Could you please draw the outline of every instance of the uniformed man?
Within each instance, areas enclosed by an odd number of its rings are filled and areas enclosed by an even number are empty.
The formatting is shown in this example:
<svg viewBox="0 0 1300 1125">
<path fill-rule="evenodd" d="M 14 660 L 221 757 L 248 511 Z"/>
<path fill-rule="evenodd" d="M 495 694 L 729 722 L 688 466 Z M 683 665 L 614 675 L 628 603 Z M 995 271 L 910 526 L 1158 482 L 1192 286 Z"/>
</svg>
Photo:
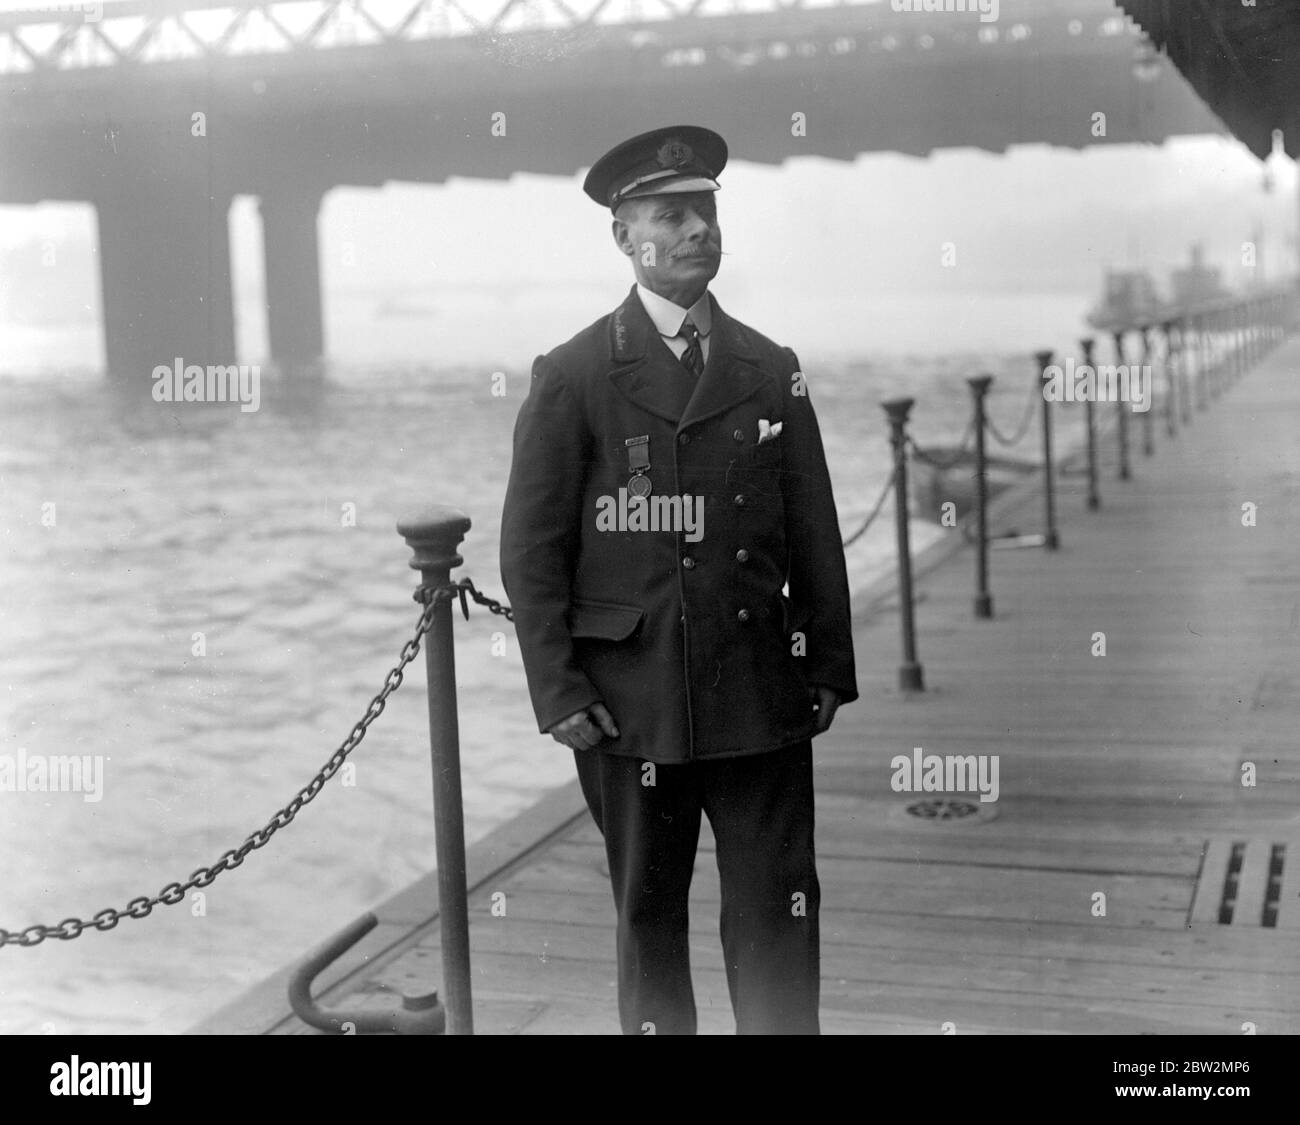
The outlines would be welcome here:
<svg viewBox="0 0 1300 1125">
<path fill-rule="evenodd" d="M 702 812 L 714 830 L 721 883 L 721 937 L 737 1031 L 744 1033 L 817 1033 L 819 957 L 811 738 L 827 729 L 839 705 L 857 698 L 846 574 L 838 521 L 819 430 L 796 355 L 727 315 L 707 289 L 720 264 L 721 242 L 714 194 L 728 154 L 724 139 L 706 128 L 679 125 L 633 137 L 598 159 L 584 182 L 586 194 L 613 213 L 613 241 L 630 262 L 637 282 L 620 307 L 533 363 L 531 391 L 518 416 L 501 533 L 501 565 L 539 728 L 573 749 L 583 794 L 605 842 L 616 908 L 620 1020 L 625 1034 L 695 1032 L 696 1014 L 689 965 L 687 903 Z"/>
</svg>

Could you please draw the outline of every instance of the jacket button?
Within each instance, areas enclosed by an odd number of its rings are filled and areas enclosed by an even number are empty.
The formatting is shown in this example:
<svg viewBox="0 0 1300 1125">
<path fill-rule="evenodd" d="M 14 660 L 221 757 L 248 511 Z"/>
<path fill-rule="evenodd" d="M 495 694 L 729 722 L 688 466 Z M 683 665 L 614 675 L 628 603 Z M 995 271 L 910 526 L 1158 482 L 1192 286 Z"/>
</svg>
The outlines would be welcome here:
<svg viewBox="0 0 1300 1125">
<path fill-rule="evenodd" d="M 738 442 L 744 441 L 744 432 L 740 429 L 733 430 L 733 439 Z"/>
<path fill-rule="evenodd" d="M 744 506 L 746 500 L 744 494 L 737 494 L 734 498 L 734 504 L 737 506 Z"/>
<path fill-rule="evenodd" d="M 741 622 L 747 622 L 750 618 L 750 612 L 746 609 L 743 608 L 737 612 L 737 619 Z"/>
<path fill-rule="evenodd" d="M 684 446 L 690 443 L 690 435 L 686 433 L 679 434 L 678 440 L 679 444 Z"/>
<path fill-rule="evenodd" d="M 693 558 L 689 556 L 685 556 L 682 560 L 682 566 L 686 569 L 693 569 L 695 565 L 695 562 Z"/>
<path fill-rule="evenodd" d="M 742 563 L 747 562 L 750 556 L 748 550 L 741 548 L 743 549 L 738 550 L 735 557 L 737 562 Z"/>
</svg>

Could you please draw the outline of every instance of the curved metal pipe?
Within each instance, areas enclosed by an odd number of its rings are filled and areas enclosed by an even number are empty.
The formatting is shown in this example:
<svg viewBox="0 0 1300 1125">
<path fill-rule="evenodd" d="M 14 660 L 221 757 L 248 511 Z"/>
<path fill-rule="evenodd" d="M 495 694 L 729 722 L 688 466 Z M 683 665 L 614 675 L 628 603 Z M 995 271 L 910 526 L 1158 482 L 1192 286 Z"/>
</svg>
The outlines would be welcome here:
<svg viewBox="0 0 1300 1125">
<path fill-rule="evenodd" d="M 378 925 L 378 920 L 373 913 L 367 912 L 312 951 L 294 971 L 288 985 L 289 1000 L 294 1013 L 306 1023 L 318 1029 L 339 1034 L 440 1034 L 445 1032 L 446 1015 L 436 991 L 420 996 L 400 996 L 400 1003 L 386 1008 L 351 1012 L 344 1010 L 325 1011 L 311 996 L 311 986 L 322 971 Z"/>
</svg>

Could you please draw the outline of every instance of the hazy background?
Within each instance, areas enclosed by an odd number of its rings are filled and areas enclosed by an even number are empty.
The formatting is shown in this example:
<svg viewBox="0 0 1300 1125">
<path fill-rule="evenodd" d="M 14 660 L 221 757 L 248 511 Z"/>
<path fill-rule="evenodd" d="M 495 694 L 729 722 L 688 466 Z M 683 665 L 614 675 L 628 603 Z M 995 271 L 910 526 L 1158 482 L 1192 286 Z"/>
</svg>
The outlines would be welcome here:
<svg viewBox="0 0 1300 1125">
<path fill-rule="evenodd" d="M 804 157 L 779 168 L 732 162 L 721 177 L 720 213 L 726 254 L 714 291 L 730 311 L 809 358 L 956 350 L 1025 351 L 1073 337 L 1107 267 L 1150 269 L 1161 288 L 1198 240 L 1230 286 L 1242 283 L 1241 244 L 1263 230 L 1264 271 L 1294 271 L 1297 195 L 1294 163 L 1283 156 L 1270 159 L 1273 192 L 1263 191 L 1264 167 L 1233 139 L 1206 137 L 1172 141 L 1163 147 L 1111 146 L 1078 152 L 1026 145 L 1001 156 L 961 149 L 920 159 L 890 154 L 865 155 L 851 164 Z M 390 184 L 381 189 L 336 189 L 325 198 L 320 219 L 326 343 L 331 358 L 349 363 L 445 360 L 504 368 L 548 349 L 613 307 L 631 283 L 630 269 L 609 240 L 608 215 L 580 193 L 581 180 L 521 175 L 503 183 L 452 179 L 445 186 Z M 19 374 L 71 366 L 96 370 L 102 363 L 94 211 L 88 206 L 54 204 L 29 208 L 0 207 L 0 372 Z M 265 359 L 260 223 L 252 197 L 240 197 L 230 215 L 240 351 L 244 363 Z M 945 242 L 956 244 L 956 267 L 940 265 Z"/>
</svg>

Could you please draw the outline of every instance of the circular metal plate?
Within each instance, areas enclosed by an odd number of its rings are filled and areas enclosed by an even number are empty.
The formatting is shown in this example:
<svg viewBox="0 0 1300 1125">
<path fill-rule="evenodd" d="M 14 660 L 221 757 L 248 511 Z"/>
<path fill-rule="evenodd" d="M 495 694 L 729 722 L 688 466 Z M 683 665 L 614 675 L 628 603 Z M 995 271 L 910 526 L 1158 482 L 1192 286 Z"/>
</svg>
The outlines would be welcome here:
<svg viewBox="0 0 1300 1125">
<path fill-rule="evenodd" d="M 891 810 L 891 819 L 908 824 L 925 824 L 943 826 L 974 826 L 997 819 L 996 803 L 981 802 L 977 797 L 925 796 L 912 797 L 901 803 L 895 804 Z"/>
</svg>

